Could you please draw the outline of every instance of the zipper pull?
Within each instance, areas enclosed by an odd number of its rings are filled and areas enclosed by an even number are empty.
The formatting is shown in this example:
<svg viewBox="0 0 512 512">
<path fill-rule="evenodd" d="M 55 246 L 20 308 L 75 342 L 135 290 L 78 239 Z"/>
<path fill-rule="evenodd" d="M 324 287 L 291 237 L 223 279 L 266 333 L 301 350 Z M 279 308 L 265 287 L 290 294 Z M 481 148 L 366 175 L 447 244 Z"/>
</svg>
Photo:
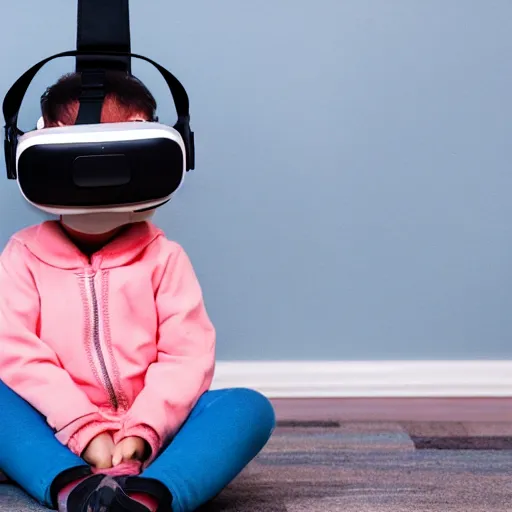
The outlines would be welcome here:
<svg viewBox="0 0 512 512">
<path fill-rule="evenodd" d="M 96 274 L 98 270 L 99 270 L 103 259 L 101 255 L 100 254 L 96 254 L 92 256 L 91 261 L 89 267 L 94 274 Z"/>
</svg>

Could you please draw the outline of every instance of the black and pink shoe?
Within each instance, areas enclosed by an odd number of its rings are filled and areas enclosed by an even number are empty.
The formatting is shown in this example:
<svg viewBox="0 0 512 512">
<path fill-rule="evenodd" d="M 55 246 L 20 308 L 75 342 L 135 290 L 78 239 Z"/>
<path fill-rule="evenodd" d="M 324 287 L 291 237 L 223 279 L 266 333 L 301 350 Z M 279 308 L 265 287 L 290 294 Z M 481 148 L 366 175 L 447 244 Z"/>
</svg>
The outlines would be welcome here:
<svg viewBox="0 0 512 512">
<path fill-rule="evenodd" d="M 84 478 L 67 493 L 59 493 L 59 512 L 170 512 L 172 508 L 172 495 L 163 484 L 155 480 L 138 477 L 114 477 L 96 474 Z"/>
</svg>

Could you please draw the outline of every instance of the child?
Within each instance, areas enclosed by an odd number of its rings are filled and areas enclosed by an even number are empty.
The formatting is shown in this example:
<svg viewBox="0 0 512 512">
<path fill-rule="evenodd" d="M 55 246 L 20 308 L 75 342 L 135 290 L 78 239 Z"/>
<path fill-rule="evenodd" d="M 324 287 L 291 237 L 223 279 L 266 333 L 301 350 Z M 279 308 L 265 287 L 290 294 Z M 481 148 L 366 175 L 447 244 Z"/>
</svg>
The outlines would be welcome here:
<svg viewBox="0 0 512 512">
<path fill-rule="evenodd" d="M 214 497 L 258 454 L 271 436 L 275 420 L 271 403 L 259 393 L 245 389 L 209 391 L 214 372 L 215 331 L 207 314 L 200 287 L 189 259 L 181 246 L 168 240 L 149 220 L 152 211 L 135 216 L 114 214 L 67 215 L 20 231 L 11 238 L 0 257 L 0 380 L 1 439 L 0 468 L 31 495 L 48 506 L 80 510 L 169 510 L 190 512 Z M 155 117 L 156 102 L 144 85 L 132 76 L 118 72 L 108 72 L 101 122 L 146 121 Z M 43 96 L 42 107 L 45 128 L 74 124 L 79 109 L 80 75 L 72 74 L 62 78 Z"/>
</svg>

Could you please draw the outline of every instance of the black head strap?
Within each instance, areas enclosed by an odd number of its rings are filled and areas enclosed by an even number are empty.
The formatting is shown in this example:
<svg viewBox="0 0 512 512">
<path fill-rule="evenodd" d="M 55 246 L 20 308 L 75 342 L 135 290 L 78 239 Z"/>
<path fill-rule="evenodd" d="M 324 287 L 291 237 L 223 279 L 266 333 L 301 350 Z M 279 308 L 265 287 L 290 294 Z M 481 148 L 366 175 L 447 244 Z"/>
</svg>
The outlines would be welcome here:
<svg viewBox="0 0 512 512">
<path fill-rule="evenodd" d="M 92 69 L 111 69 L 131 73 L 131 59 L 129 55 L 131 52 L 129 4 L 128 0 L 78 0 L 77 23 L 77 50 L 81 52 L 113 52 L 121 54 L 113 59 L 104 60 L 98 55 L 78 55 L 76 59 L 76 71 L 81 72 Z"/>
<path fill-rule="evenodd" d="M 90 69 L 81 72 L 81 91 L 79 101 L 80 105 L 75 124 L 91 124 L 100 123 L 103 104 L 106 95 L 105 88 L 105 71 L 100 69 L 96 70 Z"/>
<path fill-rule="evenodd" d="M 17 140 L 20 133 L 17 126 L 19 112 L 23 100 L 30 84 L 35 76 L 44 65 L 57 58 L 87 55 L 96 57 L 97 56 L 106 61 L 126 56 L 143 60 L 151 64 L 160 72 L 167 84 L 173 97 L 178 117 L 177 121 L 174 127 L 182 136 L 186 150 L 187 170 L 194 170 L 195 160 L 194 135 L 190 128 L 189 100 L 186 90 L 178 79 L 165 68 L 154 61 L 141 55 L 131 53 L 127 54 L 111 52 L 93 52 L 83 53 L 77 50 L 60 53 L 47 58 L 36 64 L 19 77 L 7 93 L 3 102 L 3 113 L 5 121 L 5 138 L 4 145 L 8 179 L 16 179 L 16 154 Z"/>
<path fill-rule="evenodd" d="M 131 51 L 129 9 L 129 0 L 78 0 L 77 21 L 77 51 L 82 52 L 119 52 L 123 54 L 105 61 L 101 55 L 79 54 L 76 58 L 76 71 L 81 74 L 82 88 L 79 100 L 80 106 L 75 124 L 93 124 L 101 122 L 101 113 L 105 95 L 105 70 L 116 70 L 131 73 L 131 59 L 129 55 Z"/>
</svg>

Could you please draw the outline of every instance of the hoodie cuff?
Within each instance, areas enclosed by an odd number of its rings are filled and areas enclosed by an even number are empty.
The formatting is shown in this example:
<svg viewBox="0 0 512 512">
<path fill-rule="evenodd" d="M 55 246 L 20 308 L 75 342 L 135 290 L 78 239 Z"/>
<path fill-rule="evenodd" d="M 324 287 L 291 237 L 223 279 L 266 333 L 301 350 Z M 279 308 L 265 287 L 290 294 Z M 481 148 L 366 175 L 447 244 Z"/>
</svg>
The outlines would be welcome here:
<svg viewBox="0 0 512 512">
<path fill-rule="evenodd" d="M 144 424 L 137 425 L 134 425 L 127 429 L 123 429 L 115 433 L 113 438 L 116 445 L 125 438 L 132 437 L 139 437 L 147 442 L 151 450 L 150 454 L 143 464 L 143 468 L 150 464 L 157 456 L 161 448 L 161 442 L 160 437 L 154 429 Z"/>
<path fill-rule="evenodd" d="M 73 434 L 69 440 L 68 445 L 67 443 L 69 449 L 78 456 L 81 457 L 86 448 L 93 439 L 102 433 L 115 431 L 118 427 L 115 423 L 103 421 L 93 421 L 83 426 Z"/>
<path fill-rule="evenodd" d="M 84 415 L 76 419 L 61 429 L 57 431 L 55 435 L 58 440 L 64 445 L 68 445 L 72 437 L 80 430 L 91 423 L 96 422 L 100 422 L 103 418 L 99 412 L 96 412 Z"/>
</svg>

